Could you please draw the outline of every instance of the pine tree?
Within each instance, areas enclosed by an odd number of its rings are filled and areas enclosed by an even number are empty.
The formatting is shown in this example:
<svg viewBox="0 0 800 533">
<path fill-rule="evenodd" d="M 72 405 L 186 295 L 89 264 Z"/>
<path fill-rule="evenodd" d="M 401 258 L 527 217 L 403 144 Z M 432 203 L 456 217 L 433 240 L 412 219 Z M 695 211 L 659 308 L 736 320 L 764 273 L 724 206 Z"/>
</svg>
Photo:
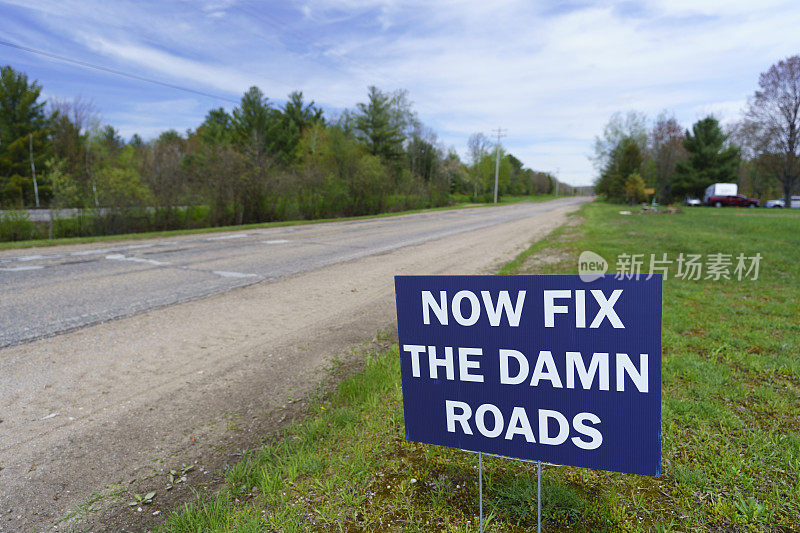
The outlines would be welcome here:
<svg viewBox="0 0 800 533">
<path fill-rule="evenodd" d="M 688 160 L 679 162 L 676 167 L 676 173 L 673 193 L 679 196 L 685 194 L 696 196 L 702 196 L 705 188 L 714 183 L 727 182 L 736 182 L 740 151 L 738 147 L 732 146 L 725 147 L 728 136 L 724 134 L 717 120 L 713 117 L 709 116 L 695 123 L 692 128 L 692 132 L 687 131 L 684 140 L 684 146 L 689 154 Z"/>
<path fill-rule="evenodd" d="M 595 186 L 598 193 L 603 194 L 611 200 L 621 201 L 627 198 L 625 187 L 626 182 L 631 175 L 641 175 L 644 158 L 640 146 L 633 137 L 627 136 L 622 138 L 610 153 L 607 161 Z"/>
<path fill-rule="evenodd" d="M 232 124 L 235 142 L 242 146 L 248 146 L 259 157 L 270 153 L 270 143 L 274 141 L 275 117 L 276 112 L 262 92 L 258 87 L 253 86 L 243 95 L 240 105 L 233 112 Z"/>
<path fill-rule="evenodd" d="M 32 203 L 33 185 L 31 176 L 30 157 L 31 140 L 33 144 L 34 162 L 41 168 L 47 157 L 48 139 L 47 127 L 48 122 L 44 112 L 44 102 L 38 102 L 42 87 L 35 81 L 29 81 L 26 74 L 15 71 L 11 66 L 0 67 L 0 192 L 7 203 Z"/>
<path fill-rule="evenodd" d="M 392 96 L 385 94 L 374 86 L 370 86 L 368 92 L 368 103 L 357 103 L 357 112 L 354 117 L 356 135 L 366 147 L 370 154 L 375 155 L 386 161 L 392 161 L 398 159 L 402 154 L 402 145 L 405 139 L 403 130 L 404 126 L 403 116 L 394 104 Z"/>
</svg>

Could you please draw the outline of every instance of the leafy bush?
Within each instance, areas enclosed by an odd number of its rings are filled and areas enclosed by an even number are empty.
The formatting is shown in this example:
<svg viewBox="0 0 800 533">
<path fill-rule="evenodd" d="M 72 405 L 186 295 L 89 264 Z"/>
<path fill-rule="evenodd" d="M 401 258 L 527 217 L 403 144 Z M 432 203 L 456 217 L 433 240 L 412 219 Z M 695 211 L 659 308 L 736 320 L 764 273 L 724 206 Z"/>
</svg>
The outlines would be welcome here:
<svg viewBox="0 0 800 533">
<path fill-rule="evenodd" d="M 624 184 L 624 189 L 626 198 L 630 204 L 633 204 L 645 201 L 647 197 L 645 190 L 645 184 L 643 178 L 638 173 L 634 173 L 629 175 Z"/>
<path fill-rule="evenodd" d="M 41 236 L 35 224 L 30 219 L 26 211 L 17 210 L 0 213 L 0 241 L 19 241 L 40 238 Z"/>
</svg>

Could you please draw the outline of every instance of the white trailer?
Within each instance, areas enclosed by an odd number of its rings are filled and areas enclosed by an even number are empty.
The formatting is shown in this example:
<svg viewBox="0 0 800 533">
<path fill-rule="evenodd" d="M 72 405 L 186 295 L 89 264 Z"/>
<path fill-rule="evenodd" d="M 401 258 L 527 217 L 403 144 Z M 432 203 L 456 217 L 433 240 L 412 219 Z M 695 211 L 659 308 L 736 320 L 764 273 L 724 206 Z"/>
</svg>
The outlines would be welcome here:
<svg viewBox="0 0 800 533">
<path fill-rule="evenodd" d="M 706 188 L 704 195 L 703 202 L 704 204 L 708 202 L 708 198 L 712 196 L 736 196 L 738 193 L 738 186 L 734 183 L 715 183 Z"/>
</svg>

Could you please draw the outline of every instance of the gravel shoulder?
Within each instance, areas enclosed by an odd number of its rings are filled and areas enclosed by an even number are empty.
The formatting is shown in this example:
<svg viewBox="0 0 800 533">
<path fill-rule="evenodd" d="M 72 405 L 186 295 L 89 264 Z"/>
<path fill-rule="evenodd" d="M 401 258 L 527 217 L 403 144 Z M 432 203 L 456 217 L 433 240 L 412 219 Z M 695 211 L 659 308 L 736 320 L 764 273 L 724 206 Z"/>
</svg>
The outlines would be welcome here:
<svg viewBox="0 0 800 533">
<path fill-rule="evenodd" d="M 393 276 L 397 274 L 465 274 L 491 272 L 563 222 L 581 204 L 577 201 L 534 216 L 235 290 L 230 292 L 105 323 L 0 351 L 0 486 L 0 530 L 7 531 L 81 528 L 109 513 L 88 511 L 109 504 L 114 514 L 137 513 L 127 507 L 131 491 L 153 485 L 163 495 L 165 471 L 184 465 L 195 465 L 190 477 L 200 479 L 223 467 L 232 447 L 258 442 L 285 421 L 293 401 L 307 397 L 321 381 L 334 358 L 343 359 L 394 324 Z M 115 495 L 89 504 L 94 495 Z M 72 519 L 60 521 L 77 510 Z"/>
</svg>

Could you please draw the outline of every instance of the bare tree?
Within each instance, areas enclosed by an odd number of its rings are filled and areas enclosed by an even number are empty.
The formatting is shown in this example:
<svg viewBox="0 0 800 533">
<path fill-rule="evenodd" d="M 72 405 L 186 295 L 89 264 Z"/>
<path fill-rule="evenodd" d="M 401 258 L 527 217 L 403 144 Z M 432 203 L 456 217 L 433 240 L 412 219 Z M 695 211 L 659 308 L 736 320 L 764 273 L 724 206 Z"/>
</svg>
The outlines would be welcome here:
<svg viewBox="0 0 800 533">
<path fill-rule="evenodd" d="M 185 198 L 187 191 L 186 174 L 183 169 L 183 165 L 186 152 L 186 141 L 175 130 L 168 130 L 160 135 L 158 139 L 142 145 L 136 148 L 138 157 L 138 169 L 143 180 L 153 193 L 156 206 L 162 210 L 159 216 L 171 217 L 175 215 L 175 209 Z"/>
<path fill-rule="evenodd" d="M 731 124 L 728 132 L 729 136 L 729 142 L 740 147 L 742 159 L 738 173 L 738 181 L 740 193 L 763 200 L 768 196 L 774 196 L 780 194 L 781 184 L 776 178 L 777 174 L 775 171 L 778 167 L 775 155 L 764 149 L 752 130 L 752 125 L 745 120 Z"/>
<path fill-rule="evenodd" d="M 406 143 L 406 151 L 409 166 L 412 172 L 423 178 L 425 182 L 430 182 L 436 177 L 439 170 L 439 164 L 442 160 L 444 151 L 440 145 L 437 135 L 433 130 L 422 125 L 418 124 L 407 138 Z"/>
<path fill-rule="evenodd" d="M 676 170 L 676 164 L 680 161 L 685 160 L 688 156 L 683 144 L 684 134 L 683 130 L 674 117 L 665 111 L 658 115 L 650 134 L 651 151 L 656 173 L 656 187 L 659 201 L 666 202 L 672 197 L 672 183 Z"/>
<path fill-rule="evenodd" d="M 595 137 L 593 148 L 594 154 L 590 158 L 598 170 L 604 169 L 612 153 L 624 138 L 628 137 L 634 140 L 643 153 L 647 147 L 647 119 L 644 114 L 636 111 L 629 111 L 624 115 L 620 112 L 613 113 L 604 127 L 603 135 Z"/>
<path fill-rule="evenodd" d="M 100 118 L 95 105 L 91 100 L 85 100 L 80 97 L 76 97 L 71 100 L 62 100 L 55 98 L 50 100 L 48 108 L 51 115 L 56 114 L 69 120 L 72 124 L 80 133 L 84 134 L 91 130 L 100 128 Z"/>
<path fill-rule="evenodd" d="M 760 159 L 770 166 L 772 171 L 782 185 L 786 207 L 791 206 L 791 196 L 798 183 L 800 176 L 800 56 L 792 56 L 771 66 L 769 70 L 760 75 L 759 88 L 749 102 L 745 117 L 745 137 L 754 153 L 764 156 Z"/>
<path fill-rule="evenodd" d="M 532 183 L 534 194 L 546 194 L 551 192 L 552 185 L 552 181 L 550 177 L 547 173 L 543 172 L 536 171 L 534 174 Z"/>
<path fill-rule="evenodd" d="M 71 183 L 74 187 L 74 194 L 69 194 L 70 202 L 79 205 L 90 203 L 92 195 L 92 183 L 88 162 L 90 158 L 89 149 L 89 132 L 99 130 L 100 122 L 95 106 L 92 102 L 77 97 L 72 100 L 63 100 L 53 99 L 49 101 L 48 114 L 51 118 L 50 125 L 50 135 L 52 146 L 52 152 L 58 165 L 58 171 L 64 180 L 64 184 Z"/>
<path fill-rule="evenodd" d="M 484 157 L 488 154 L 491 146 L 489 139 L 484 134 L 479 132 L 471 135 L 468 140 L 468 146 L 469 160 L 471 168 L 471 174 L 474 190 L 474 198 L 477 199 L 478 193 L 478 185 L 481 179 L 479 173 L 480 163 Z"/>
</svg>

